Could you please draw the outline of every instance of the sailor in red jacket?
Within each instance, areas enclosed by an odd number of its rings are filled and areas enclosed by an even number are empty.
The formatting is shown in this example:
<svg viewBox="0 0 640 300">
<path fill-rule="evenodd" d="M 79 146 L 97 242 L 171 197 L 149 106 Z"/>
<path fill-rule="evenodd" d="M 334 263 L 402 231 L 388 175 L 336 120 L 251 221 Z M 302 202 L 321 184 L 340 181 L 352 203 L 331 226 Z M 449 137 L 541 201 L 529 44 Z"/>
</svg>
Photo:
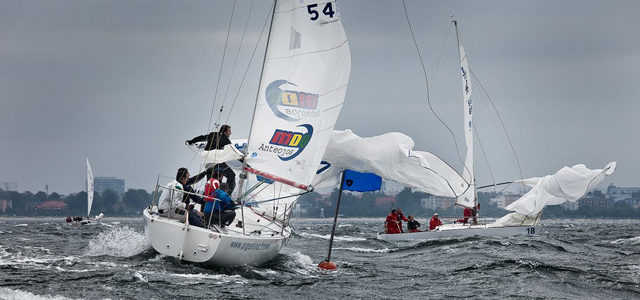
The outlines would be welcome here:
<svg viewBox="0 0 640 300">
<path fill-rule="evenodd" d="M 393 234 L 400 233 L 400 229 L 398 227 L 396 210 L 392 209 L 390 214 L 386 217 L 385 223 L 386 233 L 391 234 Z"/>
<path fill-rule="evenodd" d="M 436 227 L 441 225 L 443 224 L 441 220 L 439 219 L 438 214 L 439 213 L 434 213 L 433 217 L 431 218 L 430 223 L 429 229 L 430 231 L 436 229 Z"/>
<path fill-rule="evenodd" d="M 456 220 L 456 222 L 460 223 L 464 223 L 464 224 L 468 223 L 469 218 L 472 217 L 473 213 L 471 209 L 466 207 L 465 208 L 463 213 L 464 217 L 465 218 Z"/>
</svg>

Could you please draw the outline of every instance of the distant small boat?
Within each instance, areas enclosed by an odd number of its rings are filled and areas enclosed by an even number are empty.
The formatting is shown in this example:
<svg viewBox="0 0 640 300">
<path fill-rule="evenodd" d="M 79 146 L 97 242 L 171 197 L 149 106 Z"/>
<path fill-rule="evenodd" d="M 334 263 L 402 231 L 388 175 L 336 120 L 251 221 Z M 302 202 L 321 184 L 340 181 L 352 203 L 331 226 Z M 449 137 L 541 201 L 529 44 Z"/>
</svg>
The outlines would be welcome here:
<svg viewBox="0 0 640 300">
<path fill-rule="evenodd" d="M 77 224 L 86 225 L 91 223 L 90 216 L 90 212 L 91 212 L 94 195 L 94 178 L 89 160 L 86 158 L 87 185 L 87 217 L 69 217 L 64 221 L 68 224 Z M 96 216 L 94 220 L 100 222 L 105 214 L 101 213 Z"/>
</svg>

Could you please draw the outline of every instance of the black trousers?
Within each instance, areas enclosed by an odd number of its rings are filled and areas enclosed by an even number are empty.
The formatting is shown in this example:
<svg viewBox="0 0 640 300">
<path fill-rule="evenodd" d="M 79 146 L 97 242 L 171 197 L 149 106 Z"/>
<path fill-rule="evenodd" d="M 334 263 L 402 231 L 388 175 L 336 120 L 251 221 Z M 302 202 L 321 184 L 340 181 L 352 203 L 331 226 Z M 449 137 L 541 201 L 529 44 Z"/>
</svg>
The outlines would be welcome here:
<svg viewBox="0 0 640 300">
<path fill-rule="evenodd" d="M 233 221 L 235 219 L 236 213 L 235 211 L 231 210 L 226 210 L 221 213 L 217 211 L 213 211 L 210 213 L 205 215 L 205 222 L 209 225 L 218 225 L 221 227 L 229 226 Z"/>
</svg>

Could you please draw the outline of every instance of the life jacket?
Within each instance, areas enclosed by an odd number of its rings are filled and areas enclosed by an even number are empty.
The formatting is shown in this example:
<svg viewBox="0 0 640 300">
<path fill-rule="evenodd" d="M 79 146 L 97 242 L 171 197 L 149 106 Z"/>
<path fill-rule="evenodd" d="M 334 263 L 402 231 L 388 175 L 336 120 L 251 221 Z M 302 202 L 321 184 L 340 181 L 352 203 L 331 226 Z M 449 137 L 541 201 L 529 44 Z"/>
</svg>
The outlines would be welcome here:
<svg viewBox="0 0 640 300">
<path fill-rule="evenodd" d="M 213 201 L 214 195 L 213 195 L 215 191 L 219 188 L 220 184 L 218 180 L 214 178 L 210 178 L 205 185 L 204 195 L 206 196 L 205 199 L 207 202 Z"/>
</svg>

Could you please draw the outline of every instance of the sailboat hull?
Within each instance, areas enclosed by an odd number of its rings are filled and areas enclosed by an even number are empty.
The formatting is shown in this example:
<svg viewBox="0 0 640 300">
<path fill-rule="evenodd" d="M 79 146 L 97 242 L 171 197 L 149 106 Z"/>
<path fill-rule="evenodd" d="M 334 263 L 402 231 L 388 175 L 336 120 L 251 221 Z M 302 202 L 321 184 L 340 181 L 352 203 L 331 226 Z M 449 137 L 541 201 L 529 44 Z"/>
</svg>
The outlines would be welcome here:
<svg viewBox="0 0 640 300">
<path fill-rule="evenodd" d="M 152 247 L 159 253 L 186 261 L 203 264 L 214 267 L 231 267 L 248 265 L 257 266 L 269 261 L 276 257 L 281 249 L 286 243 L 290 235 L 290 231 L 286 230 L 280 234 L 273 233 L 267 234 L 243 235 L 240 228 L 230 229 L 226 232 L 220 232 L 194 226 L 186 226 L 181 222 L 154 214 L 147 208 L 143 213 L 145 224 L 145 234 Z"/>
<path fill-rule="evenodd" d="M 448 224 L 441 226 L 435 230 L 410 233 L 390 234 L 386 234 L 382 233 L 377 235 L 377 239 L 391 242 L 398 241 L 432 240 L 437 239 L 461 237 L 483 236 L 490 237 L 506 237 L 522 235 L 523 236 L 535 236 L 539 235 L 540 226 L 511 226 L 503 227 L 483 225 L 474 225 Z"/>
</svg>

